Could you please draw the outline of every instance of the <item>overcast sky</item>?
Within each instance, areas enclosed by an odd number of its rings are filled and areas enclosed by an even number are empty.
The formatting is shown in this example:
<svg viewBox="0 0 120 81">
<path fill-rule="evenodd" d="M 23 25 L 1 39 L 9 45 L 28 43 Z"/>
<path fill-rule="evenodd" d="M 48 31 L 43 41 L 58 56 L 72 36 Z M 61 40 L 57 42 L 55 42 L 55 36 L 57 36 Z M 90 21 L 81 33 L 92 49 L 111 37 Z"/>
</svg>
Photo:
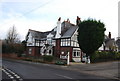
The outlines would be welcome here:
<svg viewBox="0 0 120 81">
<path fill-rule="evenodd" d="M 56 26 L 56 24 L 57 20 L 60 16 L 62 21 L 67 20 L 67 18 L 69 18 L 71 23 L 76 24 L 76 17 L 78 16 L 82 19 L 80 20 L 85 20 L 89 18 L 94 18 L 92 19 L 100 20 L 103 22 L 104 22 L 106 29 L 107 29 L 105 33 L 107 35 L 109 31 L 111 32 L 112 36 L 112 38 L 114 38 L 118 37 L 118 1 L 120 0 L 2 0 L 2 1 L 0 0 L 0 39 L 4 39 L 6 37 L 6 33 L 7 33 L 10 27 L 15 26 L 17 30 L 20 35 L 21 40 L 24 40 L 26 35 L 28 31 L 28 29 L 31 29 L 39 31 L 48 31 L 52 29 Z"/>
</svg>

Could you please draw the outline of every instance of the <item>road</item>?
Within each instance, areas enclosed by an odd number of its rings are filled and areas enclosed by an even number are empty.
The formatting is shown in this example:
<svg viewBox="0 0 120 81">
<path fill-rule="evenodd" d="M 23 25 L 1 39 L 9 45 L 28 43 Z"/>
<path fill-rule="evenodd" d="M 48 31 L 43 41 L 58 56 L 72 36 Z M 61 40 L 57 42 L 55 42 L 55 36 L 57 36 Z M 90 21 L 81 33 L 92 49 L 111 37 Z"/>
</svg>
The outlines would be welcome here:
<svg viewBox="0 0 120 81">
<path fill-rule="evenodd" d="M 58 79 L 56 80 L 60 79 L 58 80 L 63 79 L 72 80 L 81 79 L 97 79 L 95 80 L 102 79 L 106 79 L 106 78 L 93 75 L 82 73 L 76 71 L 63 69 L 54 67 L 52 65 L 48 64 L 44 64 L 40 63 L 36 64 L 37 63 L 32 63 L 20 61 L 7 60 L 3 60 L 2 63 L 3 68 L 2 69 L 3 73 L 2 78 L 5 79 L 9 79 L 7 78 L 14 79 L 20 81 L 21 81 L 25 79 Z M 112 81 L 114 80 L 110 80 L 108 81 Z M 80 80 L 76 80 L 78 81 Z"/>
</svg>

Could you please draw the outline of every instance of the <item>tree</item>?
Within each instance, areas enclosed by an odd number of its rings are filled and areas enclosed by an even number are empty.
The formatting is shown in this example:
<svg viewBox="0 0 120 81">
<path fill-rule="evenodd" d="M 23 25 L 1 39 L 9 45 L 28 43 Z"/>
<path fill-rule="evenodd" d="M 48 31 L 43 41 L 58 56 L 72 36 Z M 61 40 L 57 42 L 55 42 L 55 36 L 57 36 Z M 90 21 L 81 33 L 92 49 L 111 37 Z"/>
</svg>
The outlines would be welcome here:
<svg viewBox="0 0 120 81">
<path fill-rule="evenodd" d="M 21 44 L 20 39 L 15 27 L 14 26 L 10 28 L 7 34 L 7 36 L 5 40 L 2 41 L 4 41 L 2 45 L 3 49 L 3 53 L 15 53 L 19 55 L 20 56 L 23 52 L 24 54 L 25 46 L 23 41 Z"/>
<path fill-rule="evenodd" d="M 86 56 L 91 56 L 97 49 L 98 51 L 98 49 L 103 43 L 105 34 L 104 33 L 106 29 L 103 27 L 105 26 L 100 20 L 98 21 L 91 19 L 87 19 L 89 20 L 85 20 L 81 22 L 78 26 L 79 26 L 78 33 L 78 35 L 77 39 L 78 37 L 78 42 L 81 50 L 85 53 L 86 53 Z"/>
<path fill-rule="evenodd" d="M 6 39 L 7 43 L 12 44 L 20 42 L 20 37 L 19 39 L 18 34 L 15 27 L 13 26 L 14 27 L 10 28 L 7 34 L 7 38 Z"/>
</svg>

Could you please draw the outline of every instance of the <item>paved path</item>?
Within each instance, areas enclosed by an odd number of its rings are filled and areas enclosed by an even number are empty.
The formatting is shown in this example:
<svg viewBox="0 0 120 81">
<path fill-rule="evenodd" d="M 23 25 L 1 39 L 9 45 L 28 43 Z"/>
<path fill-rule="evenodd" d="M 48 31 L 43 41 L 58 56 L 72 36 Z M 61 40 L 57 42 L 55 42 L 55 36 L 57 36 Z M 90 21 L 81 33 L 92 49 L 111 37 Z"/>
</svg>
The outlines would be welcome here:
<svg viewBox="0 0 120 81">
<path fill-rule="evenodd" d="M 112 79 L 117 79 L 120 74 L 120 61 L 111 61 L 113 62 L 108 62 L 98 63 L 90 64 L 76 63 L 71 63 L 71 66 L 66 67 L 69 69 L 72 69 L 77 70 L 82 72 L 91 74 L 105 77 Z"/>
</svg>

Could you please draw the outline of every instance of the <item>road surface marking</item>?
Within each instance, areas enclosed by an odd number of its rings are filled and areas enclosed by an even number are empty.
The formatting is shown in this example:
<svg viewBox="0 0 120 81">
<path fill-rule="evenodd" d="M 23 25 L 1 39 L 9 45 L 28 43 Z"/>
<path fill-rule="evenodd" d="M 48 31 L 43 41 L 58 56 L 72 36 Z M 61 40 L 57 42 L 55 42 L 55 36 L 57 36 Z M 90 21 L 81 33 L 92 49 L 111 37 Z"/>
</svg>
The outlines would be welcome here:
<svg viewBox="0 0 120 81">
<path fill-rule="evenodd" d="M 19 80 L 22 81 L 24 80 L 20 78 Z"/>
<path fill-rule="evenodd" d="M 16 76 L 16 78 L 20 78 L 20 76 Z"/>
<path fill-rule="evenodd" d="M 55 75 L 60 76 L 65 78 L 68 79 L 73 79 L 73 78 L 66 76 L 58 74 Z"/>
<path fill-rule="evenodd" d="M 6 73 L 8 77 L 12 79 L 14 81 L 23 81 L 23 79 L 11 70 L 7 69 L 8 68 L 3 68 L 2 71 Z"/>
<path fill-rule="evenodd" d="M 15 78 L 13 76 L 9 74 L 8 76 L 12 79 Z"/>
</svg>

